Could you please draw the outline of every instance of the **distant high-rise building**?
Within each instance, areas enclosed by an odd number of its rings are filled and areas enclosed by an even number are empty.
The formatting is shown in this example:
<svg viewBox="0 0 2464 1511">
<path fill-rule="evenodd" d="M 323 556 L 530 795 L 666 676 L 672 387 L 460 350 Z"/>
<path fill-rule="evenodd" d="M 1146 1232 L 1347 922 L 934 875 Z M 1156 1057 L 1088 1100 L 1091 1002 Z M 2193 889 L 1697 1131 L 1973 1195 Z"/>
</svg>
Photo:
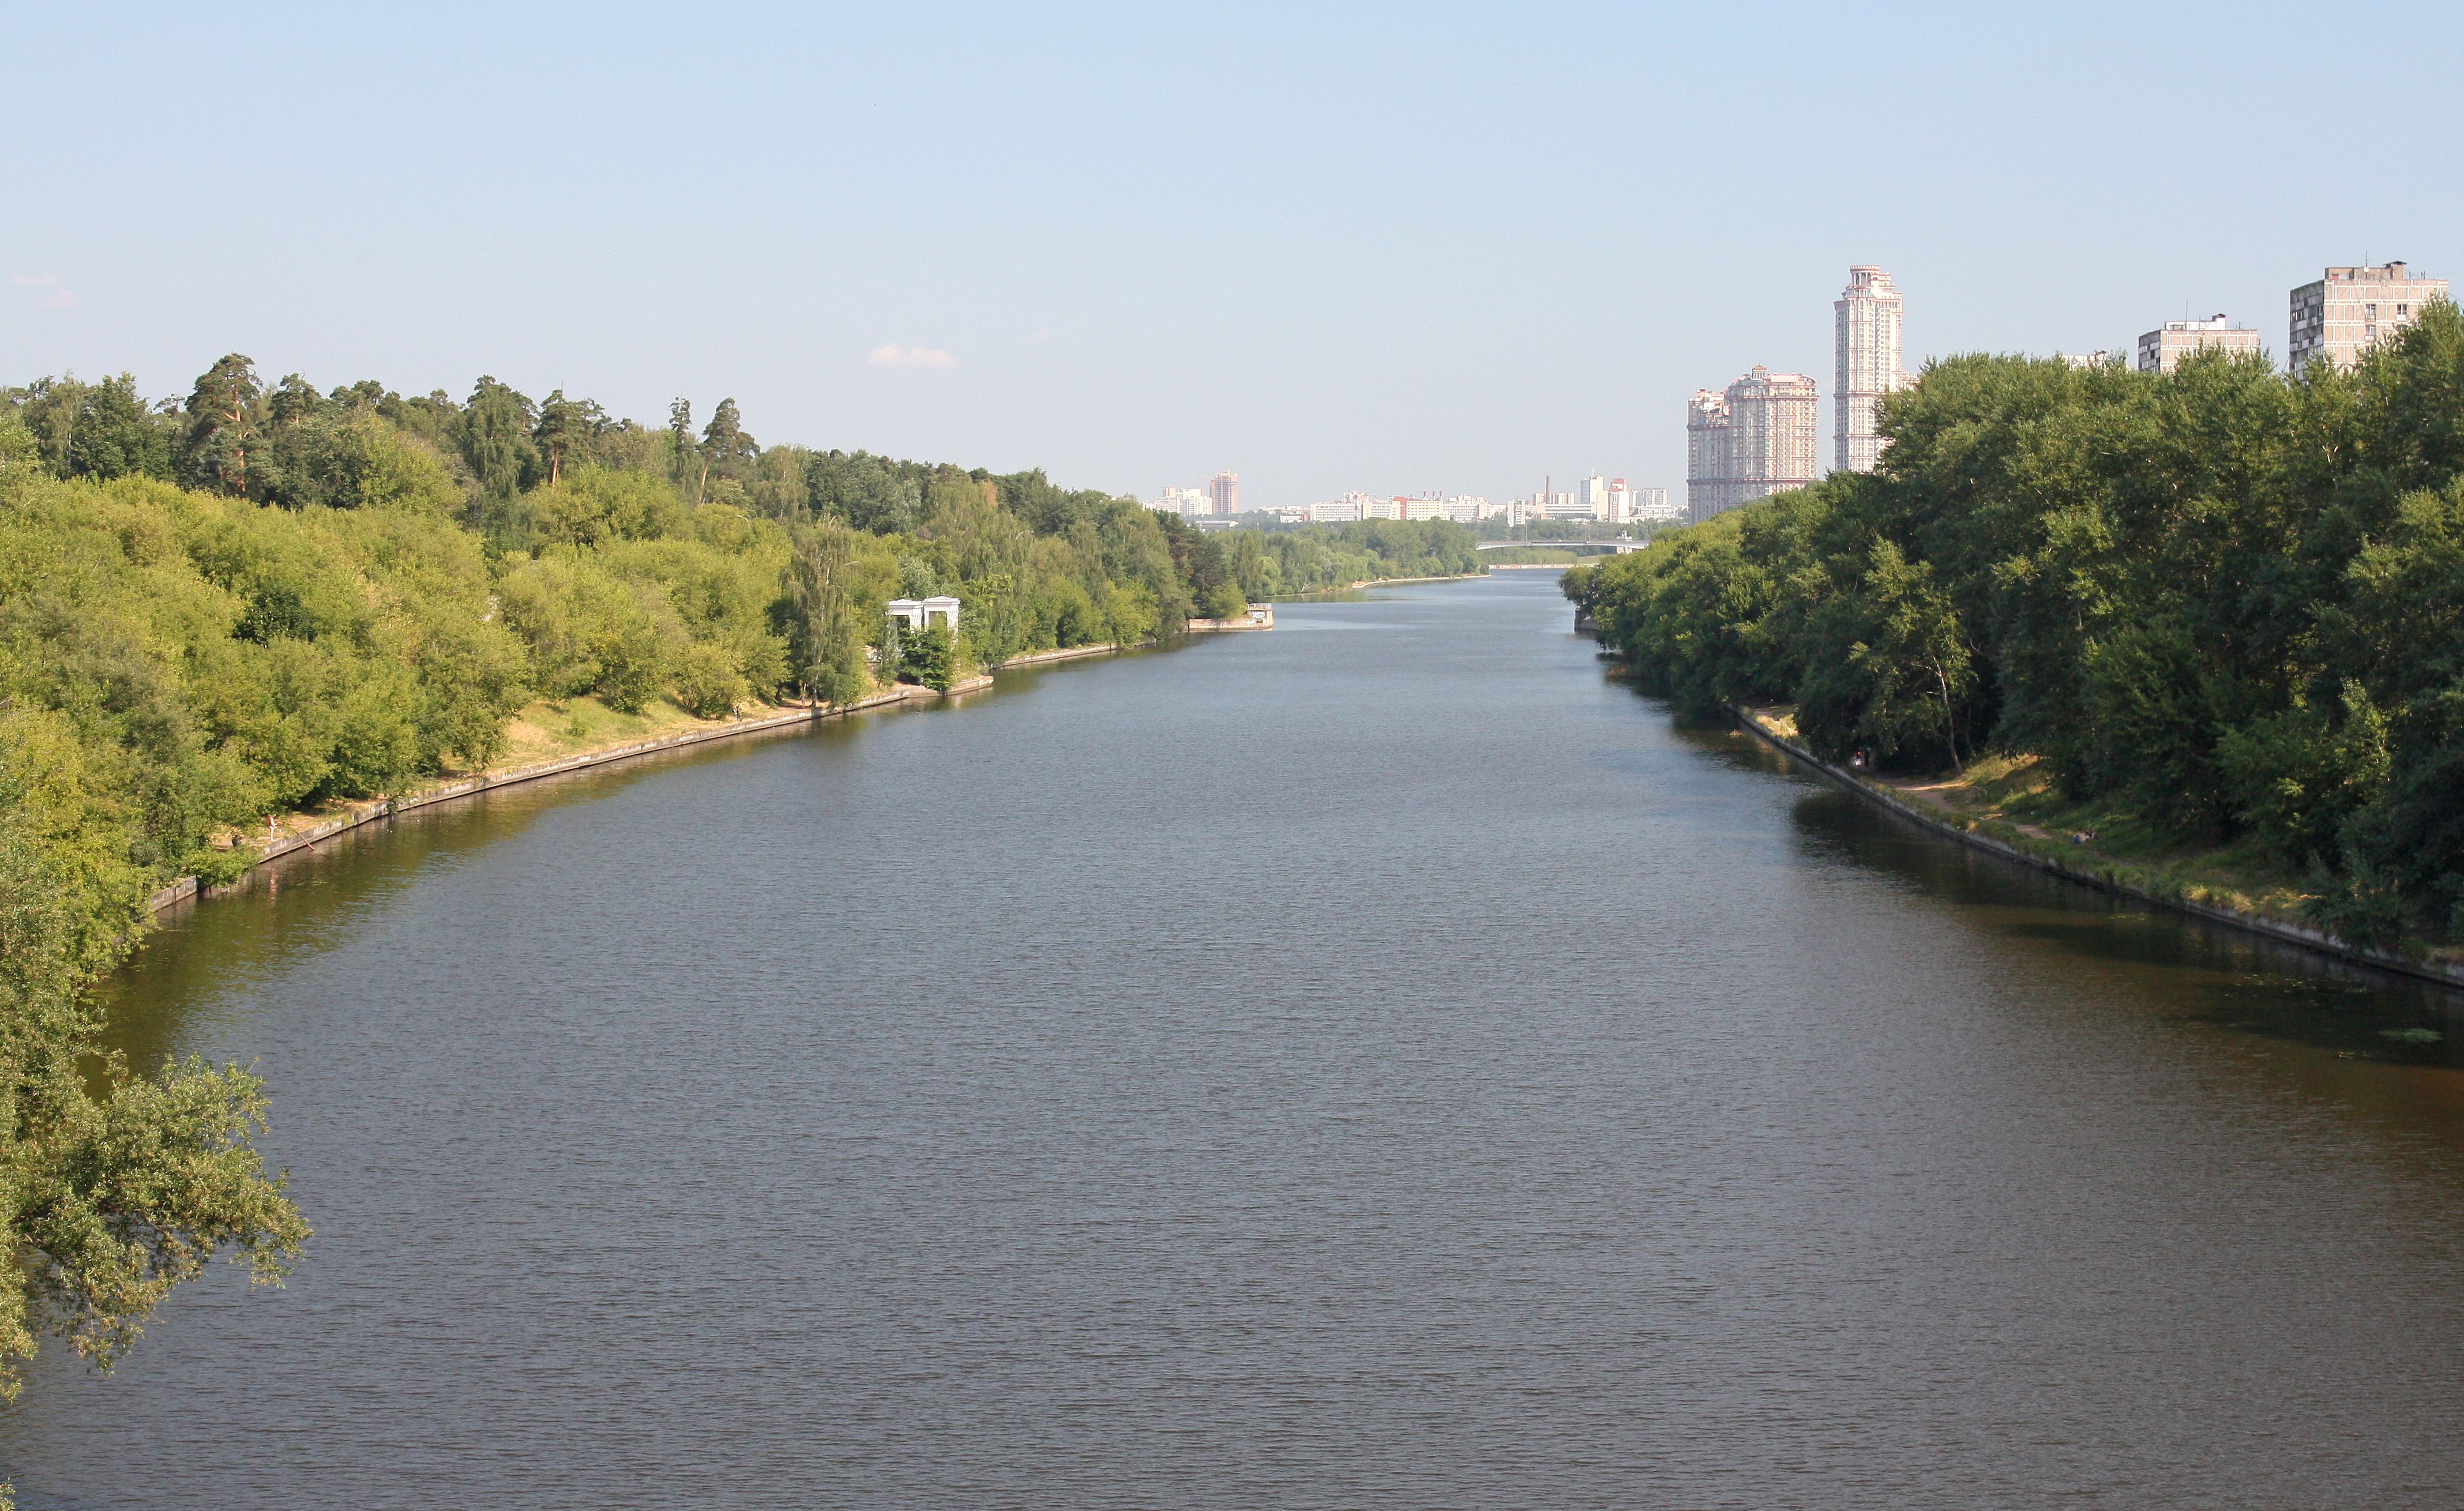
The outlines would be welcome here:
<svg viewBox="0 0 2464 1511">
<path fill-rule="evenodd" d="M 1812 484 L 1821 472 L 1818 457 L 1819 408 L 1818 386 L 1814 379 L 1800 374 L 1773 374 L 1759 365 L 1727 388 L 1730 463 L 1744 502 Z"/>
<path fill-rule="evenodd" d="M 1759 365 L 1717 395 L 1702 389 L 1688 405 L 1688 514 L 1698 522 L 1756 499 L 1812 484 L 1818 471 L 1819 399 L 1816 382 L 1801 374 L 1774 374 Z"/>
<path fill-rule="evenodd" d="M 1683 517 L 1683 508 L 1670 503 L 1667 490 L 1661 488 L 1639 488 L 1632 491 L 1631 517 L 1638 522 L 1665 522 Z"/>
<path fill-rule="evenodd" d="M 1214 515 L 1232 516 L 1239 515 L 1239 481 L 1236 473 L 1227 471 L 1219 472 L 1207 487 Z"/>
<path fill-rule="evenodd" d="M 1698 390 L 1687 405 L 1687 513 L 1690 519 L 1700 522 L 1733 508 L 1738 503 L 1729 462 L 1730 419 L 1725 395 L 1707 389 Z"/>
<path fill-rule="evenodd" d="M 1579 484 L 1574 499 L 1577 511 L 1596 520 L 1609 519 L 1609 484 L 1607 479 L 1597 474 L 1590 474 Z"/>
<path fill-rule="evenodd" d="M 1211 513 L 1211 501 L 1206 493 L 1199 489 L 1167 488 L 1160 498 L 1154 507 L 1178 514 L 1186 517 L 1201 515 Z"/>
<path fill-rule="evenodd" d="M 1873 471 L 1886 442 L 1877 431 L 1877 405 L 1882 397 L 1906 386 L 1909 381 L 1902 369 L 1903 298 L 1884 271 L 1875 266 L 1852 266 L 1849 284 L 1835 305 L 1837 332 L 1836 465 L 1841 471 Z"/>
<path fill-rule="evenodd" d="M 2203 350 L 2218 349 L 2236 354 L 2260 352 L 2258 333 L 2247 328 L 2229 327 L 2226 316 L 2220 313 L 2207 319 L 2166 322 L 2160 329 L 2141 335 L 2137 348 L 2137 371 L 2171 373 L 2184 358 Z"/>
<path fill-rule="evenodd" d="M 2446 280 L 2412 276 L 2402 260 L 2381 266 L 2327 267 L 2321 280 L 2293 289 L 2290 296 L 2289 366 L 2296 373 L 2321 357 L 2343 367 L 2352 364 L 2362 353 L 2412 322 L 2427 302 L 2449 294 Z"/>
</svg>

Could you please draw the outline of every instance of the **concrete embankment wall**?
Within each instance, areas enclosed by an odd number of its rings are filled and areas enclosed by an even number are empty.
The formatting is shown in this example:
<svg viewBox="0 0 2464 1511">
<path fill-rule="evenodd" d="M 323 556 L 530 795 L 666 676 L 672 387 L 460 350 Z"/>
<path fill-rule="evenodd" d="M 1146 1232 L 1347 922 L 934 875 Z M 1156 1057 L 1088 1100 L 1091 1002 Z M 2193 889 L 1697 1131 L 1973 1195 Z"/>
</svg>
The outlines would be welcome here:
<svg viewBox="0 0 2464 1511">
<path fill-rule="evenodd" d="M 2154 892 L 2106 868 L 2066 862 L 2026 850 L 1925 811 L 1893 792 L 1823 760 L 1799 744 L 1764 725 L 1748 708 L 1730 706 L 1738 725 L 1748 733 L 1903 819 L 1956 842 L 2033 868 L 2166 909 L 2265 936 L 2313 952 L 2453 987 L 2464 988 L 2464 970 L 2380 949 L 2353 949 L 2314 927 Z"/>
<path fill-rule="evenodd" d="M 993 670 L 1011 669 L 1036 665 L 1114 654 L 1120 647 L 1111 642 L 1023 654 L 1000 663 Z"/>
<path fill-rule="evenodd" d="M 370 823 L 435 804 L 470 799 L 489 791 L 703 743 L 785 730 L 869 710 L 944 695 L 925 688 L 904 685 L 845 705 L 795 709 L 690 730 L 447 783 L 421 792 L 365 805 L 354 811 L 267 843 L 253 863 L 258 865 Z M 1021 655 L 1001 664 L 999 669 L 1112 654 L 1120 647 L 1106 643 Z M 143 908 L 148 916 L 202 891 L 197 878 L 185 876 L 152 895 Z M 950 696 L 992 687 L 993 677 L 980 675 L 952 686 Z"/>
<path fill-rule="evenodd" d="M 364 825 L 425 807 L 469 799 L 490 791 L 663 752 L 794 727 L 939 694 L 921 687 L 903 686 L 844 705 L 796 709 L 694 729 L 499 772 L 491 772 L 367 805 L 307 829 L 284 835 L 263 846 L 254 864 L 259 865 Z M 201 891 L 197 878 L 185 876 L 153 895 L 143 908 L 148 916 Z M 987 677 L 953 689 L 954 693 L 991 684 Z"/>
</svg>

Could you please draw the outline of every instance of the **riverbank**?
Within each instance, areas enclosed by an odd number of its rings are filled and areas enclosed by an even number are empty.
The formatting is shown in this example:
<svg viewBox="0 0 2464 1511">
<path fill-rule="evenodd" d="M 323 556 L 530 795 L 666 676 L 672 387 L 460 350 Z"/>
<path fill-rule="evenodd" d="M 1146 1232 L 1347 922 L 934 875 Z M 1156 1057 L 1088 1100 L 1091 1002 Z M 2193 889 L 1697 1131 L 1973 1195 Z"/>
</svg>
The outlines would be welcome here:
<svg viewBox="0 0 2464 1511">
<path fill-rule="evenodd" d="M 1792 705 L 1730 706 L 1740 729 L 1857 794 L 1926 829 L 1971 847 L 2117 895 L 2402 974 L 2464 988 L 2464 965 L 2445 953 L 2409 953 L 2347 944 L 2304 920 L 2299 911 L 2303 893 L 2234 874 L 2221 853 L 2171 857 L 2162 862 L 2117 855 L 2096 848 L 2094 832 L 2074 830 L 2067 836 L 2012 816 L 2000 804 L 2013 761 L 1980 762 L 1962 777 L 1925 781 L 1878 777 L 1838 767 L 1816 756 L 1797 740 Z"/>
<path fill-rule="evenodd" d="M 1388 578 L 1353 583 L 1351 588 L 1357 589 L 1367 587 L 1473 580 L 1486 575 L 1485 571 L 1476 574 L 1459 574 L 1424 577 Z"/>
<path fill-rule="evenodd" d="M 672 733 L 616 741 L 551 759 L 514 763 L 429 783 L 403 794 L 330 805 L 319 810 L 283 815 L 275 821 L 249 865 L 250 870 L 364 825 L 436 804 L 471 799 L 491 791 L 647 756 L 721 740 L 796 728 L 873 709 L 973 691 L 991 685 L 990 676 L 980 676 L 954 686 L 948 694 L 905 684 L 841 705 L 792 706 L 760 713 L 717 720 L 684 719 L 685 727 Z M 189 898 L 216 895 L 226 887 L 202 886 L 197 877 L 181 877 L 150 897 L 143 909 L 148 917 Z"/>
<path fill-rule="evenodd" d="M 1012 657 L 987 669 L 996 671 L 1116 653 L 1121 647 L 1112 642 L 1089 645 L 1023 654 Z"/>
<path fill-rule="evenodd" d="M 1375 587 L 1470 580 L 1476 580 L 1488 575 L 1485 569 L 1483 573 L 1422 577 L 1387 578 L 1362 580 L 1342 585 L 1276 595 L 1276 602 L 1304 602 L 1333 595 Z"/>
<path fill-rule="evenodd" d="M 942 691 L 904 683 L 843 705 L 790 705 L 721 719 L 700 719 L 662 700 L 658 714 L 616 715 L 589 697 L 531 707 L 516 716 L 509 734 L 509 760 L 482 771 L 441 778 L 401 795 L 329 803 L 316 810 L 288 813 L 272 821 L 247 870 L 398 814 L 478 796 L 489 791 L 701 744 L 782 731 L 909 702 L 958 697 L 994 687 L 992 672 L 1113 654 L 1122 648 L 1112 642 L 1016 655 Z M 148 918 L 182 901 L 238 888 L 243 880 L 209 887 L 193 876 L 180 878 L 152 895 L 142 909 Z M 612 726 L 624 732 L 616 737 L 591 741 L 592 725 Z M 584 743 L 550 756 L 542 752 L 577 739 Z"/>
</svg>

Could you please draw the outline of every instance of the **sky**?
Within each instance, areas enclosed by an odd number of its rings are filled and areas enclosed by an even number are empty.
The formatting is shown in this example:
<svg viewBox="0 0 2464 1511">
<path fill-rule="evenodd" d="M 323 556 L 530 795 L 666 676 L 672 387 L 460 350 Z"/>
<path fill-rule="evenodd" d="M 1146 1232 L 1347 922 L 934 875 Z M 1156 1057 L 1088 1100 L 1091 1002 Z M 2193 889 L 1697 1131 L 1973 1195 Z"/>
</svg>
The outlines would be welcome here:
<svg viewBox="0 0 2464 1511">
<path fill-rule="evenodd" d="M 131 371 L 148 394 L 179 394 L 224 352 L 247 353 L 264 374 L 463 395 L 486 373 L 538 397 L 557 387 L 657 426 L 679 395 L 702 417 L 733 396 L 755 437 L 1016 471 L 1147 498 L 1232 469 L 1249 508 L 1432 489 L 1507 498 L 1595 470 L 1683 494 L 1684 401 L 1758 364 L 1815 376 L 1831 421 L 1834 300 L 1852 263 L 1881 264 L 1906 296 L 1907 364 L 1964 351 L 2122 349 L 2163 319 L 2225 312 L 2283 352 L 2287 291 L 2330 265 L 2409 258 L 2416 272 L 2464 280 L 2464 6 L 1034 6 L 684 7 L 8 7 L 11 143 L 0 175 L 0 383 Z"/>
</svg>

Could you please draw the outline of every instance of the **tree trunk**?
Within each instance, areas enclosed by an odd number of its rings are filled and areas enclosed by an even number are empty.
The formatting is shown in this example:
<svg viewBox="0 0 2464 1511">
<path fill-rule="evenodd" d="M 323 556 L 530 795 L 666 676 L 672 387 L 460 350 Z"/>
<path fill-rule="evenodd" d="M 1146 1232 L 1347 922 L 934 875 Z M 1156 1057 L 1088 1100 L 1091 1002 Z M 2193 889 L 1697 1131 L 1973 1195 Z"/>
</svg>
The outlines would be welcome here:
<svg viewBox="0 0 2464 1511">
<path fill-rule="evenodd" d="M 1952 700 L 1947 677 L 1937 658 L 1930 663 L 1935 675 L 1946 714 L 1946 736 L 1955 770 L 1964 770 L 1964 763 L 1961 758 L 1956 734 L 1955 717 Z"/>
</svg>

